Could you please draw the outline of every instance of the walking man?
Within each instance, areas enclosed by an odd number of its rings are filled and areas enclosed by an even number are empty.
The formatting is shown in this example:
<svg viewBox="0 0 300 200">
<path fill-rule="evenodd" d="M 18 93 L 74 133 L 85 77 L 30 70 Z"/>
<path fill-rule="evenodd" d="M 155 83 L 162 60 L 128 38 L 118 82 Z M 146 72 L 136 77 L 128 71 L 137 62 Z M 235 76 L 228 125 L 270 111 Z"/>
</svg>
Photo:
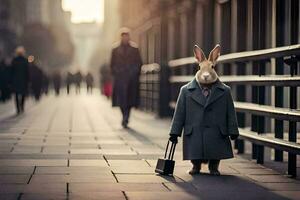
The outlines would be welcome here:
<svg viewBox="0 0 300 200">
<path fill-rule="evenodd" d="M 12 64 L 12 84 L 15 94 L 15 100 L 17 112 L 19 114 L 24 111 L 25 97 L 27 93 L 28 89 L 29 81 L 29 66 L 27 58 L 25 58 L 25 51 L 24 47 L 21 46 L 16 48 L 16 57 L 13 59 Z"/>
<path fill-rule="evenodd" d="M 136 44 L 130 40 L 130 30 L 127 28 L 122 28 L 120 32 L 121 36 L 121 40 L 119 44 L 112 50 L 111 61 L 111 71 L 114 78 L 113 87 L 113 92 L 112 105 L 120 107 L 123 117 L 122 122 L 122 126 L 126 129 L 129 121 L 130 111 L 132 107 L 137 107 L 139 102 L 139 78 L 142 62 L 141 56 Z"/>
</svg>

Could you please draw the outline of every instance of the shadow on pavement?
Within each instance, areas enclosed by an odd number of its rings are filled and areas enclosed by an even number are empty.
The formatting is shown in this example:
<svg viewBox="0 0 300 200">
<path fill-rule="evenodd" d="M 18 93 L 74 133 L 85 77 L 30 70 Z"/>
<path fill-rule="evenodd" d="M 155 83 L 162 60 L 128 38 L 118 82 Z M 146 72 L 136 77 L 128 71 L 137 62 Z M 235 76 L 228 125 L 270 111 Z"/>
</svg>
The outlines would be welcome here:
<svg viewBox="0 0 300 200">
<path fill-rule="evenodd" d="M 153 141 L 151 141 L 148 137 L 141 133 L 129 127 L 125 129 L 123 129 L 138 140 L 143 143 L 154 144 Z"/>
<path fill-rule="evenodd" d="M 20 114 L 15 114 L 5 117 L 0 120 L 0 130 L 1 128 L 2 132 L 9 131 L 10 129 L 14 129 L 14 127 L 16 124 L 17 123 L 26 117 L 26 114 L 24 113 Z"/>
<path fill-rule="evenodd" d="M 287 200 L 288 198 L 279 195 L 261 186 L 242 176 L 236 175 L 230 175 L 212 176 L 203 172 L 202 174 L 192 176 L 188 175 L 190 174 L 176 175 L 174 177 L 158 175 L 169 182 L 165 183 L 166 187 L 171 191 L 180 191 L 186 192 L 187 200 L 192 199 L 190 200 L 198 199 L 203 200 L 220 199 L 241 200 L 239 199 L 247 200 L 251 200 L 255 199 L 260 200 L 268 199 L 277 200 Z M 182 181 L 175 181 L 179 179 Z"/>
</svg>

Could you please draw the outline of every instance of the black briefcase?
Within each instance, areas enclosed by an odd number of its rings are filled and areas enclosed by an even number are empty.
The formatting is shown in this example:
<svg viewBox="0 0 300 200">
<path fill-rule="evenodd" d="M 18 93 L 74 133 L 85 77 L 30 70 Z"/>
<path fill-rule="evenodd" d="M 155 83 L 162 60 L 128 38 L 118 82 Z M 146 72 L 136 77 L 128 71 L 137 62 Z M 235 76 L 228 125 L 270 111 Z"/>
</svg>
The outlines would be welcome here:
<svg viewBox="0 0 300 200">
<path fill-rule="evenodd" d="M 174 154 L 176 145 L 176 143 L 172 143 L 171 146 L 169 154 L 167 159 L 167 152 L 169 147 L 169 143 L 171 142 L 168 141 L 164 157 L 163 159 L 158 159 L 156 167 L 155 172 L 160 174 L 163 175 L 172 175 L 174 171 L 175 163 L 175 161 L 173 159 Z"/>
</svg>

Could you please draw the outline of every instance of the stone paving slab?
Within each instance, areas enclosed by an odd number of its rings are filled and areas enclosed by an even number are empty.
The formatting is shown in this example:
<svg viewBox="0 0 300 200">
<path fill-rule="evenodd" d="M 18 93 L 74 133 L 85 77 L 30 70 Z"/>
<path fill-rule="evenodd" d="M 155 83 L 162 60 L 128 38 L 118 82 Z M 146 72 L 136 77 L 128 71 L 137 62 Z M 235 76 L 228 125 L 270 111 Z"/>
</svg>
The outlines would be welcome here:
<svg viewBox="0 0 300 200">
<path fill-rule="evenodd" d="M 156 183 L 173 182 L 183 182 L 183 180 L 179 178 L 175 177 L 166 176 L 162 176 L 145 174 L 117 174 L 115 175 L 119 183 Z"/>
<path fill-rule="evenodd" d="M 103 182 L 107 183 L 108 182 L 112 183 L 116 182 L 116 180 L 113 176 L 112 174 L 106 175 L 108 174 L 74 174 L 70 175 L 60 174 L 59 175 L 55 174 L 46 174 L 48 175 L 42 174 L 37 174 L 33 175 L 30 181 L 30 183 L 36 184 L 49 183 L 69 183 L 76 182 L 80 183 L 97 182 Z"/>
<path fill-rule="evenodd" d="M 68 199 L 75 200 L 83 200 L 81 199 L 90 200 L 108 199 L 110 200 L 127 200 L 122 192 L 91 192 L 88 193 L 73 193 L 69 194 Z"/>
<path fill-rule="evenodd" d="M 111 192 L 132 191 L 158 191 L 165 192 L 170 191 L 161 183 L 143 183 L 145 184 L 137 183 L 70 183 L 69 189 L 70 193 L 74 193 L 95 192 Z"/>
<path fill-rule="evenodd" d="M 2 159 L 0 163 L 0 166 L 67 166 L 67 160 L 61 160 L 63 159 L 58 160 L 50 159 Z"/>
<path fill-rule="evenodd" d="M 32 166 L 28 167 L 28 166 L 1 166 L 0 169 L 0 174 L 32 174 L 34 170 L 34 167 Z"/>
<path fill-rule="evenodd" d="M 19 194 L 0 194 L 0 199 L 3 200 L 17 200 L 19 196 Z"/>
<path fill-rule="evenodd" d="M 126 166 L 110 166 L 110 169 L 116 174 L 154 174 L 154 172 L 155 168 L 147 166 L 130 166 L 124 165 Z"/>
<path fill-rule="evenodd" d="M 71 166 L 69 167 L 37 167 L 35 171 L 35 174 L 80 174 L 85 175 L 83 174 L 92 175 L 98 175 L 96 174 L 105 175 L 111 175 L 111 170 L 108 166 L 106 167 L 87 167 L 75 166 Z"/>
<path fill-rule="evenodd" d="M 70 164 L 68 165 L 73 166 L 98 166 L 103 167 L 108 166 L 107 162 L 100 157 L 98 158 L 100 159 L 90 160 L 82 160 L 76 159 L 76 160 L 74 159 L 70 160 Z"/>
<path fill-rule="evenodd" d="M 144 160 L 108 160 L 109 165 L 113 167 L 120 166 L 125 166 L 129 168 L 132 167 L 149 167 L 149 164 Z"/>
<path fill-rule="evenodd" d="M 0 184 L 11 183 L 19 183 L 24 184 L 28 182 L 30 178 L 30 175 L 5 175 L 7 174 L 3 175 L 4 174 L 0 175 Z"/>
<path fill-rule="evenodd" d="M 22 195 L 20 199 L 23 200 L 66 200 L 67 198 L 67 194 L 63 193 L 64 194 L 55 193 L 57 194 L 47 194 L 49 193 L 42 194 L 38 194 L 26 193 Z"/>
<path fill-rule="evenodd" d="M 45 193 L 49 194 L 51 193 L 58 194 L 58 193 L 62 194 L 66 194 L 67 192 L 67 184 L 65 183 L 39 183 L 37 184 L 31 183 L 29 184 L 0 184 L 0 194 L 7 194 L 26 193 L 32 193 L 36 194 L 40 193 L 41 194 Z"/>
</svg>

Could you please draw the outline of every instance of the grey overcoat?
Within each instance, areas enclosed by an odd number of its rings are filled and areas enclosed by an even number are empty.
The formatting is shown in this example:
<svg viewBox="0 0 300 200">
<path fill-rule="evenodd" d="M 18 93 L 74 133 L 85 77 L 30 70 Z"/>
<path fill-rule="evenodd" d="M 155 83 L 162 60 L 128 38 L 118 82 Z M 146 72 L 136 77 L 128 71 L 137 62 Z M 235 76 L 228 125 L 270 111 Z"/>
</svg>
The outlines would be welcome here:
<svg viewBox="0 0 300 200">
<path fill-rule="evenodd" d="M 183 129 L 183 160 L 202 159 L 225 159 L 234 157 L 229 136 L 234 135 L 239 135 L 236 114 L 231 93 L 230 87 L 219 81 L 213 84 L 211 89 L 211 93 L 208 99 L 204 96 L 195 78 L 192 81 L 182 87 L 178 98 L 172 122 L 170 134 L 181 136 Z"/>
</svg>

